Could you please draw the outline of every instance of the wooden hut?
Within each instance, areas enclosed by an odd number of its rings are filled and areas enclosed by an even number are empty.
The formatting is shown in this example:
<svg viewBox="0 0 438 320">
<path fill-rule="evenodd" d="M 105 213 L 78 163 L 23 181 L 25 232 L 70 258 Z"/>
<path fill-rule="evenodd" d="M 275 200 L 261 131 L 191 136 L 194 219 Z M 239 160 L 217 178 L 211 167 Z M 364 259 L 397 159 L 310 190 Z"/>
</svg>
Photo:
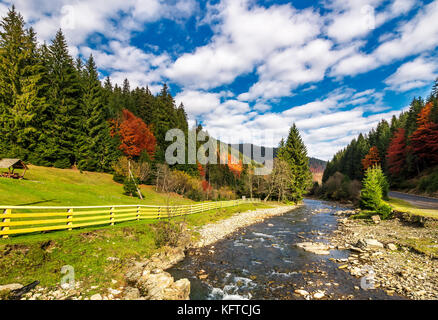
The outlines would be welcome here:
<svg viewBox="0 0 438 320">
<path fill-rule="evenodd" d="M 0 173 L 0 177 L 6 178 L 19 179 L 23 179 L 25 174 L 28 169 L 26 165 L 22 160 L 18 159 L 1 159 L 0 162 L 0 169 L 8 169 L 8 172 L 2 172 Z M 15 169 L 23 169 L 24 171 L 22 175 L 19 174 L 14 172 Z"/>
</svg>

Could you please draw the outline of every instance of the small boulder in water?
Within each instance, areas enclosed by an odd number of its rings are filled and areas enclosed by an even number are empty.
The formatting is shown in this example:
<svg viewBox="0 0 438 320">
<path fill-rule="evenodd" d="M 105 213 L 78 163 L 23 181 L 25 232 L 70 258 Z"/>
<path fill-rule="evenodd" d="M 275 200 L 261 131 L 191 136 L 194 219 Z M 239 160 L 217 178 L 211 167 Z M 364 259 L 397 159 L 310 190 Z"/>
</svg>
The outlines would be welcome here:
<svg viewBox="0 0 438 320">
<path fill-rule="evenodd" d="M 298 289 L 299 290 L 295 290 L 294 292 L 299 295 L 304 297 L 309 295 L 309 294 L 308 292 L 304 290 Z"/>
<path fill-rule="evenodd" d="M 330 248 L 329 246 L 322 243 L 315 243 L 309 242 L 306 242 L 302 243 L 298 243 L 296 246 L 303 249 L 304 250 L 315 254 L 322 255 L 329 255 L 330 253 Z"/>
</svg>

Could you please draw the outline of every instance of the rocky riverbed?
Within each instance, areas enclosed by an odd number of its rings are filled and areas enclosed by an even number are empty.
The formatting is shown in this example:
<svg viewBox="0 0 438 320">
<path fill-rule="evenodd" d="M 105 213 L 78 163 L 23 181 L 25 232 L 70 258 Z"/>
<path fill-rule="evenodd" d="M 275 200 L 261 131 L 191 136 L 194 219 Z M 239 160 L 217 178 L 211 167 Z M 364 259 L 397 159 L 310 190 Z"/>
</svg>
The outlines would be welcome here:
<svg viewBox="0 0 438 320">
<path fill-rule="evenodd" d="M 201 248 L 212 244 L 234 233 L 240 229 L 256 223 L 260 223 L 272 217 L 282 215 L 293 210 L 297 206 L 278 206 L 278 207 L 266 209 L 260 209 L 255 211 L 251 211 L 238 214 L 228 219 L 212 224 L 204 226 L 197 231 L 200 235 L 200 240 L 194 244 L 194 248 Z"/>
<path fill-rule="evenodd" d="M 430 220 L 426 223 L 417 219 L 405 219 L 402 214 L 393 220 L 383 221 L 374 217 L 373 221 L 347 219 L 353 212 L 344 211 L 338 213 L 341 217 L 338 228 L 330 237 L 331 243 L 339 249 L 347 249 L 350 253 L 348 259 L 335 259 L 340 268 L 356 277 L 371 276 L 374 287 L 384 289 L 389 295 L 398 294 L 411 299 L 438 299 L 438 261 L 435 254 L 438 243 L 438 234 L 437 223 Z"/>
</svg>

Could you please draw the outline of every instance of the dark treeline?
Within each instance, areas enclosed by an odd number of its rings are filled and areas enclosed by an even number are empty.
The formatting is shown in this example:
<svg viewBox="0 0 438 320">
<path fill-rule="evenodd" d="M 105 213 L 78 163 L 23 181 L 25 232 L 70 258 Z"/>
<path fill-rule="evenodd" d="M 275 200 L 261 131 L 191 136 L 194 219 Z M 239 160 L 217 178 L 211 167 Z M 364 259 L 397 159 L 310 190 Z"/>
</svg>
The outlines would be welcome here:
<svg viewBox="0 0 438 320">
<path fill-rule="evenodd" d="M 366 135 L 360 134 L 358 138 L 353 140 L 346 148 L 338 152 L 328 164 L 324 173 L 323 182 L 327 183 L 337 173 L 343 174 L 346 179 L 361 181 L 367 168 L 379 164 L 390 181 L 392 186 L 402 188 L 408 187 L 406 181 L 419 175 L 431 171 L 438 163 L 438 80 L 437 80 L 429 97 L 425 100 L 421 98 L 414 98 L 408 111 L 401 113 L 398 117 L 394 116 L 389 124 L 385 119 L 379 123 L 377 127 Z M 425 177 L 423 183 L 424 187 L 419 188 L 432 192 L 438 190 L 438 183 L 432 181 L 426 188 L 427 182 Z M 432 175 L 429 179 L 438 181 Z"/>
<path fill-rule="evenodd" d="M 165 140 L 165 132 L 171 128 L 178 128 L 188 132 L 187 118 L 183 105 L 177 107 L 165 84 L 158 96 L 152 95 L 148 88 L 138 88 L 131 90 L 128 80 L 125 80 L 122 87 L 112 85 L 108 77 L 103 86 L 99 80 L 96 66 L 92 56 L 84 63 L 79 57 L 76 61 L 69 55 L 66 41 L 62 31 L 58 31 L 51 44 L 38 46 L 35 34 L 31 28 L 27 29 L 21 15 L 13 8 L 1 23 L 0 44 L 0 118 L 2 125 L 0 129 L 0 157 L 18 157 L 37 165 L 52 166 L 63 168 L 75 166 L 82 170 L 103 171 L 111 171 L 111 164 L 121 155 L 119 139 L 111 134 L 111 119 L 121 118 L 122 109 L 127 109 L 150 126 L 156 139 L 156 151 L 154 155 L 157 161 L 164 161 Z"/>
</svg>

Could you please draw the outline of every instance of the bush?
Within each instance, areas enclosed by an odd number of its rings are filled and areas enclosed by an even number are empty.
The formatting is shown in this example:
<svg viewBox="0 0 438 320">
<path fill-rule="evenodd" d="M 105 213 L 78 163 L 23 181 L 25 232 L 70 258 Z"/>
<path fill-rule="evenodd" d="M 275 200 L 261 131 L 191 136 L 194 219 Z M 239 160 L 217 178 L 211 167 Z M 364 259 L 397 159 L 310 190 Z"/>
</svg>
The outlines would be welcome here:
<svg viewBox="0 0 438 320">
<path fill-rule="evenodd" d="M 390 218 L 391 218 L 393 210 L 392 209 L 388 204 L 384 203 L 383 203 L 378 207 L 377 212 L 381 217 L 382 220 L 386 220 Z"/>
<path fill-rule="evenodd" d="M 331 176 L 323 186 L 318 189 L 315 185 L 314 189 L 315 194 L 322 196 L 327 199 L 336 200 L 350 200 L 355 202 L 359 199 L 361 186 L 360 182 L 356 180 L 351 181 L 348 177 L 337 171 L 333 176 Z"/>
<path fill-rule="evenodd" d="M 126 178 L 125 177 L 125 176 L 115 173 L 113 176 L 113 181 L 117 182 L 118 183 L 122 184 L 124 183 Z"/>
<path fill-rule="evenodd" d="M 172 221 L 160 221 L 154 225 L 155 243 L 157 247 L 168 246 L 178 246 L 178 241 L 182 232 L 182 225 L 176 223 Z"/>
<path fill-rule="evenodd" d="M 420 191 L 429 193 L 433 193 L 437 191 L 438 191 L 438 170 L 436 170 L 436 171 L 429 175 L 420 179 L 418 187 Z"/>
</svg>

